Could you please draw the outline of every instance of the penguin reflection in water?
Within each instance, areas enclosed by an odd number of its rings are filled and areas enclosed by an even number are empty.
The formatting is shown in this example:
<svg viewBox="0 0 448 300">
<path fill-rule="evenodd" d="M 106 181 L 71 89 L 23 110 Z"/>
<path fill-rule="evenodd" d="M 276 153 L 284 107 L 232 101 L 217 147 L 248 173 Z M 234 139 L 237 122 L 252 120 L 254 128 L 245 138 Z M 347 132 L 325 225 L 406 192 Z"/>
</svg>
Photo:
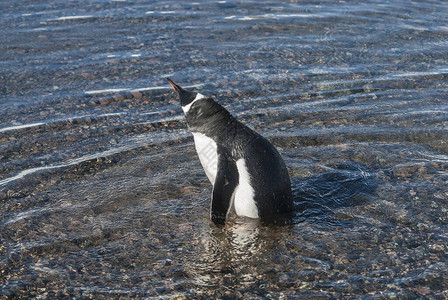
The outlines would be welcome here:
<svg viewBox="0 0 448 300">
<path fill-rule="evenodd" d="M 208 178 L 213 185 L 211 204 L 211 219 L 216 224 L 224 224 L 227 216 L 233 209 L 236 215 L 252 218 L 269 219 L 292 212 L 293 205 L 290 180 L 286 166 L 280 155 L 273 145 L 260 135 L 238 121 L 223 107 L 210 97 L 183 89 L 171 79 L 167 78 L 170 84 L 179 96 L 189 129 L 194 137 L 195 147 L 202 165 Z"/>
</svg>

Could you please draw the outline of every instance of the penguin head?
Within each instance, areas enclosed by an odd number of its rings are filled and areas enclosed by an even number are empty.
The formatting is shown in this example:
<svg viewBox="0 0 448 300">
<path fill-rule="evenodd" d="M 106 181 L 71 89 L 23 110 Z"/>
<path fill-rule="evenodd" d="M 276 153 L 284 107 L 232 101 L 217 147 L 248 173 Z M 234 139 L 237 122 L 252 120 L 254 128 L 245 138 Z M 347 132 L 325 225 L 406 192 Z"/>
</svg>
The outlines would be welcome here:
<svg viewBox="0 0 448 300">
<path fill-rule="evenodd" d="M 168 81 L 174 90 L 174 91 L 178 93 L 181 103 L 182 107 L 184 107 L 188 105 L 194 101 L 198 94 L 198 93 L 185 90 L 168 77 L 167 79 Z"/>
</svg>

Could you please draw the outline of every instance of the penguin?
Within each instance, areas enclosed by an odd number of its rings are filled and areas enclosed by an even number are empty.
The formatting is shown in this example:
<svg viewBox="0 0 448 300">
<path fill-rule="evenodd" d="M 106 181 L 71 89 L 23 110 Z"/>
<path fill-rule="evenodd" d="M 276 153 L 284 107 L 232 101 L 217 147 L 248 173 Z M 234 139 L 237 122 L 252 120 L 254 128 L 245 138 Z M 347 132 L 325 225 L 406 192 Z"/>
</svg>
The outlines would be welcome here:
<svg viewBox="0 0 448 300">
<path fill-rule="evenodd" d="M 256 219 L 270 219 L 291 213 L 294 207 L 292 197 L 290 178 L 285 164 L 280 154 L 270 142 L 260 135 L 234 118 L 224 107 L 214 101 L 212 97 L 205 96 L 200 93 L 185 90 L 172 80 L 167 78 L 168 82 L 179 97 L 189 130 L 193 134 L 195 147 L 204 170 L 213 187 L 211 199 L 210 212 L 211 220 L 217 225 L 224 225 L 227 217 L 232 210 L 236 215 Z"/>
</svg>

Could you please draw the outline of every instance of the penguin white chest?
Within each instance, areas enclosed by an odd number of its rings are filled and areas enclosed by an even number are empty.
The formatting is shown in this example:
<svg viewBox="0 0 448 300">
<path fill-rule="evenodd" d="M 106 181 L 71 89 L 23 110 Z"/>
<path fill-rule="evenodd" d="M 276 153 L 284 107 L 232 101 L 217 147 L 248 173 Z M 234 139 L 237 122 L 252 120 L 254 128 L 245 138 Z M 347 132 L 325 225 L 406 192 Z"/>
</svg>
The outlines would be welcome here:
<svg viewBox="0 0 448 300">
<path fill-rule="evenodd" d="M 201 133 L 196 132 L 192 132 L 194 137 L 195 147 L 199 157 L 200 161 L 207 176 L 211 183 L 214 185 L 216 177 L 217 172 L 218 162 L 217 145 L 213 139 Z"/>
<path fill-rule="evenodd" d="M 237 187 L 235 191 L 234 206 L 236 214 L 240 216 L 244 216 L 252 218 L 259 218 L 258 209 L 256 203 L 254 199 L 255 193 L 251 183 L 251 178 L 247 168 L 246 163 L 244 159 L 240 159 L 236 161 L 239 178 L 239 182 Z"/>
</svg>

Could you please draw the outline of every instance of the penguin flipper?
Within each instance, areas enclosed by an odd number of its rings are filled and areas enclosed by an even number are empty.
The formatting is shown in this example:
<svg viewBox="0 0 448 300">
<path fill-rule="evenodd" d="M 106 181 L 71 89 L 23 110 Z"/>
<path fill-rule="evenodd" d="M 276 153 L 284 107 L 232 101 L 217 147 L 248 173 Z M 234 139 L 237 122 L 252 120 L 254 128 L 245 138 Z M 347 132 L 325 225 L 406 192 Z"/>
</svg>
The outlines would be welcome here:
<svg viewBox="0 0 448 300">
<path fill-rule="evenodd" d="M 232 198 L 234 191 L 238 183 L 238 171 L 236 163 L 225 151 L 219 151 L 223 149 L 218 149 L 218 167 L 215 181 L 212 194 L 211 213 L 211 220 L 217 225 L 223 225 L 225 221 L 228 212 L 229 212 Z"/>
</svg>

